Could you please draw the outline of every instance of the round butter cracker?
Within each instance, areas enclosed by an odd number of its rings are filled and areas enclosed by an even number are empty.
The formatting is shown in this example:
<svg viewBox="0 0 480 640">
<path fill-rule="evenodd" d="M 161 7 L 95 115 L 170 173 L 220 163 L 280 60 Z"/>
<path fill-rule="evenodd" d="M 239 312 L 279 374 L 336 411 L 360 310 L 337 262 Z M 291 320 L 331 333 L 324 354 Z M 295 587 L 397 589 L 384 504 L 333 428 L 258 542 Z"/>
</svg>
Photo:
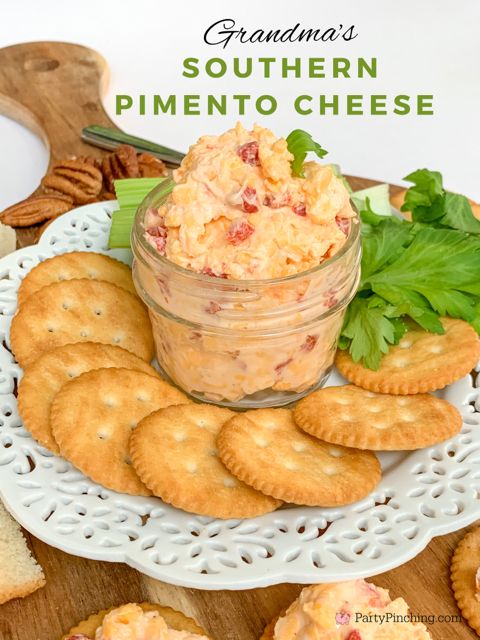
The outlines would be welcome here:
<svg viewBox="0 0 480 640">
<path fill-rule="evenodd" d="M 224 423 L 236 414 L 227 409 L 205 404 L 193 404 L 186 406 L 170 407 L 152 414 L 140 422 L 132 434 L 130 442 L 131 455 L 134 467 L 139 476 L 154 494 L 176 507 L 197 514 L 225 519 L 254 517 L 274 510 L 281 504 L 278 500 L 262 494 L 235 478 L 220 461 L 216 447 L 216 439 Z"/>
<path fill-rule="evenodd" d="M 477 528 L 465 535 L 458 545 L 454 553 L 451 564 L 451 579 L 453 592 L 459 608 L 463 616 L 471 627 L 480 635 L 480 591 L 477 599 L 476 574 L 480 567 L 480 528 Z"/>
<path fill-rule="evenodd" d="M 407 396 L 397 396 L 386 394 L 377 394 L 352 385 L 323 388 L 302 399 L 297 405 L 294 411 L 295 422 L 301 429 L 314 436 L 329 443 L 362 449 L 377 450 L 412 450 L 429 446 L 449 439 L 460 431 L 463 423 L 461 415 L 455 407 L 448 402 L 428 394 L 419 394 Z"/>
<path fill-rule="evenodd" d="M 58 446 L 53 436 L 50 425 L 50 414 L 51 406 L 55 396 L 64 384 L 84 373 L 95 369 L 112 367 L 123 368 L 140 371 L 154 376 L 159 374 L 152 367 L 143 360 L 126 350 L 116 346 L 90 342 L 81 342 L 62 346 L 42 354 L 34 363 L 27 367 L 19 384 L 17 401 L 20 415 L 25 427 L 40 444 L 56 454 L 60 453 Z"/>
<path fill-rule="evenodd" d="M 188 398 L 181 392 L 160 378 L 142 372 L 116 368 L 106 368 L 87 372 L 65 384 L 55 397 L 51 408 L 50 421 L 52 432 L 62 455 L 93 481 L 117 492 L 135 495 L 151 495 L 138 477 L 131 463 L 129 449 L 129 437 L 140 420 L 154 411 L 171 405 L 189 403 Z"/>
<path fill-rule="evenodd" d="M 314 506 L 337 506 L 352 503 L 366 496 L 375 488 L 381 477 L 380 464 L 374 453 L 335 446 L 322 442 L 300 430 L 294 422 L 292 412 L 287 409 L 257 409 L 236 415 L 224 425 L 217 440 L 221 460 L 233 474 L 256 489 L 285 502 Z"/>
<path fill-rule="evenodd" d="M 428 392 L 443 388 L 467 375 L 476 365 L 480 357 L 480 340 L 472 326 L 465 321 L 451 318 L 441 318 L 445 334 L 430 333 L 420 328 L 413 328 L 406 332 L 397 345 L 390 346 L 388 353 L 383 356 L 378 371 L 371 370 L 353 361 L 348 351 L 338 350 L 336 358 L 336 365 L 340 373 L 349 381 L 370 391 L 400 395 L 405 395 Z"/>
<path fill-rule="evenodd" d="M 207 636 L 207 634 L 193 619 L 186 616 L 182 613 L 169 607 L 164 607 L 158 604 L 148 603 L 140 603 L 139 605 L 143 611 L 156 611 L 162 616 L 169 627 L 178 631 L 186 631 L 193 634 Z M 104 619 L 107 614 L 119 607 L 111 607 L 111 608 L 100 611 L 74 626 L 63 636 L 62 640 L 66 640 L 72 636 L 82 634 L 94 639 L 96 631 L 102 624 Z"/>
<path fill-rule="evenodd" d="M 99 253 L 84 251 L 74 251 L 49 258 L 41 262 L 30 271 L 21 282 L 18 293 L 18 304 L 22 305 L 30 296 L 42 288 L 54 283 L 74 279 L 90 279 L 106 281 L 116 285 L 136 295 L 136 291 L 132 279 L 131 270 L 129 266 L 113 258 Z"/>
<path fill-rule="evenodd" d="M 154 350 L 152 332 L 147 310 L 138 297 L 111 283 L 86 279 L 74 279 L 48 285 L 37 292 L 22 305 L 12 320 L 10 335 L 11 347 L 17 361 L 22 368 L 29 366 L 43 353 L 52 349 L 69 343 L 86 342 L 97 342 L 119 346 L 133 353 L 147 362 L 152 361 Z"/>
</svg>

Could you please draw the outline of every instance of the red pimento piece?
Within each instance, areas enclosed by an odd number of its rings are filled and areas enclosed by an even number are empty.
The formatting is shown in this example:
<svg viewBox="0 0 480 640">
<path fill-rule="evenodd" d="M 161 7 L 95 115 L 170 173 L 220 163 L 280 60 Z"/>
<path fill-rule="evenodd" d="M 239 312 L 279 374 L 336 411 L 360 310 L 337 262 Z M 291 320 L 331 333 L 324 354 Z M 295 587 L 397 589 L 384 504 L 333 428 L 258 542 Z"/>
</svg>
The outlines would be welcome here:
<svg viewBox="0 0 480 640">
<path fill-rule="evenodd" d="M 346 639 L 347 640 L 362 640 L 360 633 L 358 630 L 354 630 L 350 632 Z"/>
<path fill-rule="evenodd" d="M 369 606 L 374 607 L 381 607 L 385 606 L 380 592 L 377 587 L 373 584 L 363 581 L 361 584 L 362 589 L 366 595 L 370 597 L 368 602 Z"/>
<path fill-rule="evenodd" d="M 253 141 L 243 145 L 238 148 L 237 153 L 238 155 L 244 163 L 254 166 L 260 166 L 259 153 L 259 146 L 257 141 Z"/>
<path fill-rule="evenodd" d="M 307 215 L 305 203 L 298 203 L 297 204 L 292 206 L 292 208 L 295 214 L 301 217 L 305 217 Z"/>
<path fill-rule="evenodd" d="M 309 352 L 313 350 L 316 345 L 318 341 L 318 336 L 310 335 L 308 335 L 305 341 L 301 347 L 301 350 L 304 351 Z"/>
<path fill-rule="evenodd" d="M 324 302 L 325 307 L 329 309 L 333 307 L 337 304 L 338 300 L 335 294 L 334 290 L 330 289 L 326 292 Z"/>
<path fill-rule="evenodd" d="M 246 186 L 241 195 L 242 199 L 242 206 L 243 210 L 247 213 L 254 213 L 258 211 L 258 204 L 257 193 L 255 189 L 251 187 Z"/>
<path fill-rule="evenodd" d="M 211 277 L 226 279 L 229 277 L 226 273 L 222 273 L 218 274 L 214 272 L 212 268 L 208 267 L 204 267 L 202 271 L 202 274 L 207 275 Z"/>
<path fill-rule="evenodd" d="M 227 241 L 234 245 L 238 245 L 242 243 L 250 237 L 254 232 L 255 228 L 247 221 L 243 219 L 238 219 L 233 221 L 227 233 Z"/>
<path fill-rule="evenodd" d="M 219 304 L 213 301 L 212 300 L 206 308 L 205 311 L 210 314 L 215 314 L 219 312 L 222 308 Z"/>
<path fill-rule="evenodd" d="M 166 238 L 164 237 L 158 237 L 154 239 L 154 243 L 157 250 L 160 254 L 164 254 L 165 253 L 166 243 Z"/>
<path fill-rule="evenodd" d="M 337 226 L 346 236 L 348 235 L 350 228 L 350 219 L 348 218 L 342 218 L 336 215 L 335 220 Z"/>
<path fill-rule="evenodd" d="M 157 276 L 156 278 L 159 290 L 167 302 L 169 302 L 171 294 L 171 292 L 167 281 L 166 278 L 165 278 L 161 276 Z"/>
<path fill-rule="evenodd" d="M 291 194 L 288 192 L 278 194 L 267 194 L 264 198 L 264 205 L 274 209 L 280 208 L 289 205 L 291 201 Z"/>
<path fill-rule="evenodd" d="M 286 366 L 288 366 L 293 360 L 293 358 L 290 358 L 285 361 L 279 364 L 275 367 L 275 372 L 278 374 L 280 374 Z"/>
<path fill-rule="evenodd" d="M 163 225 L 158 225 L 158 226 L 150 228 L 146 230 L 147 234 L 152 238 L 156 248 L 160 252 L 158 253 L 164 254 L 165 250 L 168 232 L 167 227 Z"/>
<path fill-rule="evenodd" d="M 167 228 L 163 225 L 157 225 L 159 226 L 149 228 L 148 227 L 147 232 L 150 236 L 155 237 L 165 237 L 167 234 Z"/>
</svg>

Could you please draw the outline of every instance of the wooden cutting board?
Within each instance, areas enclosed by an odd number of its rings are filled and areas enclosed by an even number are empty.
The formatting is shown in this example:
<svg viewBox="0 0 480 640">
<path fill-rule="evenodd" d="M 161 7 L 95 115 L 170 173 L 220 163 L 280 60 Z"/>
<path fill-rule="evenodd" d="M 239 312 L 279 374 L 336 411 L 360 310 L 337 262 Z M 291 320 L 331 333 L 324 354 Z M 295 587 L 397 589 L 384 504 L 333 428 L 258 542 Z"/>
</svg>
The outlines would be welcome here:
<svg viewBox="0 0 480 640">
<path fill-rule="evenodd" d="M 129 601 L 153 601 L 174 607 L 193 617 L 217 640 L 256 640 L 267 623 L 296 597 L 301 587 L 297 585 L 280 585 L 269 588 L 235 592 L 211 592 L 180 588 L 153 580 L 124 565 L 85 560 L 68 555 L 46 545 L 32 536 L 28 536 L 35 555 L 45 569 L 47 586 L 24 600 L 15 600 L 0 606 L 0 640 L 56 640 L 75 623 L 97 610 Z M 91 124 L 114 126 L 103 109 L 101 101 L 108 75 L 107 65 L 99 54 L 85 47 L 63 43 L 37 42 L 0 49 L 0 112 L 20 122 L 38 134 L 49 148 L 51 165 L 57 160 L 73 155 L 102 155 L 102 151 L 84 144 L 79 137 L 80 129 Z M 436 539 L 414 560 L 395 570 L 379 576 L 374 580 L 378 585 L 391 589 L 392 595 L 405 597 L 414 613 L 427 616 L 459 615 L 448 583 L 451 553 L 464 531 Z M 436 623 L 430 627 L 434 640 L 468 639 L 477 638 L 476 634 L 463 622 Z M 353 178 L 349 180 L 356 190 L 374 184 L 371 180 Z M 27 230 L 18 234 L 21 246 L 32 243 L 33 232 Z"/>
<path fill-rule="evenodd" d="M 20 122 L 39 136 L 45 144 L 50 153 L 49 168 L 58 161 L 67 157 L 86 155 L 101 157 L 104 152 L 83 142 L 80 138 L 81 129 L 91 124 L 115 127 L 103 108 L 100 97 L 108 83 L 108 68 L 104 60 L 97 52 L 81 46 L 64 43 L 37 42 L 12 46 L 0 49 L 0 113 Z M 32 244 L 34 240 L 34 230 L 19 230 L 17 234 L 19 247 Z"/>
</svg>

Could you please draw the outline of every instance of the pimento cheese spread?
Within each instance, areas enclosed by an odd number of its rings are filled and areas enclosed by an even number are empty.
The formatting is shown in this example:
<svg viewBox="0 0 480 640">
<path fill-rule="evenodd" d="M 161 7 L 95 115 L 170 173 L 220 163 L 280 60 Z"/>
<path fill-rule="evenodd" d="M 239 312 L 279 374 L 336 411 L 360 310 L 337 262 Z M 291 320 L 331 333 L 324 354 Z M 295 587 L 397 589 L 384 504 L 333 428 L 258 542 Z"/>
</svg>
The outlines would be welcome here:
<svg viewBox="0 0 480 640">
<path fill-rule="evenodd" d="M 354 293 L 359 279 L 360 245 L 358 224 L 344 184 L 334 174 L 330 166 L 311 162 L 304 163 L 304 177 L 293 176 L 286 140 L 257 125 L 250 131 L 239 125 L 220 136 L 203 136 L 190 150 L 174 174 L 175 186 L 167 200 L 147 209 L 138 231 L 142 238 L 134 241 L 134 276 L 138 290 L 149 307 L 159 364 L 179 386 L 199 399 L 262 406 L 290 402 L 324 380 L 332 365 L 345 310 Z M 345 246 L 345 251 L 334 260 L 329 260 Z"/>
<path fill-rule="evenodd" d="M 151 210 L 145 223 L 147 238 L 154 248 L 174 263 L 196 272 L 230 279 L 257 280 L 280 278 L 308 270 L 335 254 L 344 243 L 349 230 L 349 221 L 354 215 L 345 186 L 334 174 L 330 166 L 307 161 L 304 166 L 305 178 L 292 176 L 291 167 L 292 155 L 288 150 L 286 140 L 275 136 L 270 130 L 255 125 L 251 132 L 239 125 L 219 136 L 203 136 L 192 147 L 173 176 L 176 184 L 167 202 L 157 210 Z"/>
<path fill-rule="evenodd" d="M 96 630 L 95 639 L 91 639 L 83 634 L 76 634 L 66 640 L 208 640 L 206 636 L 200 635 L 186 631 L 178 631 L 169 627 L 162 616 L 156 611 L 143 611 L 138 604 L 126 604 L 109 612 L 105 617 L 100 627 Z"/>
<path fill-rule="evenodd" d="M 401 597 L 391 601 L 388 591 L 362 580 L 357 580 L 340 583 L 317 585 L 305 588 L 297 599 L 277 622 L 274 631 L 274 640 L 360 640 L 430 640 L 431 636 L 423 624 L 410 622 L 408 605 Z"/>
</svg>

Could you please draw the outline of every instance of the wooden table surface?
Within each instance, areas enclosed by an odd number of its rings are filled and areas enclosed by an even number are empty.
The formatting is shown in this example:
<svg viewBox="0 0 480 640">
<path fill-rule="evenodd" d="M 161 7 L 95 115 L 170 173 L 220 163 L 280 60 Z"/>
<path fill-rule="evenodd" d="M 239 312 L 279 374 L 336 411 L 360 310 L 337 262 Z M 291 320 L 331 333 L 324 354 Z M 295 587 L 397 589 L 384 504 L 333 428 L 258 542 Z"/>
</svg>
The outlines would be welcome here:
<svg viewBox="0 0 480 640">
<path fill-rule="evenodd" d="M 0 639 L 5 640 L 56 640 L 76 622 L 100 609 L 127 602 L 151 601 L 174 607 L 195 618 L 211 635 L 214 640 L 257 640 L 266 624 L 295 598 L 301 589 L 300 585 L 281 585 L 245 591 L 202 591 L 173 586 L 151 579 L 124 565 L 92 561 L 67 555 L 29 536 L 34 553 L 46 572 L 47 586 L 23 600 L 15 600 L 0 606 Z M 376 577 L 373 581 L 378 585 L 390 589 L 393 596 L 402 596 L 407 600 L 414 614 L 429 616 L 459 616 L 450 588 L 449 568 L 452 551 L 466 531 L 461 531 L 434 540 L 418 557 L 401 567 Z M 437 622 L 429 626 L 433 640 L 471 640 L 478 637 L 463 621 L 447 623 Z"/>
<path fill-rule="evenodd" d="M 297 596 L 302 586 L 285 584 L 267 588 L 244 591 L 201 591 L 173 586 L 153 580 L 124 565 L 93 561 L 67 555 L 26 534 L 36 557 L 45 570 L 47 586 L 23 600 L 15 600 L 0 606 L 0 640 L 56 640 L 74 624 L 99 609 L 131 601 L 151 601 L 174 607 L 195 618 L 211 635 L 214 640 L 256 640 L 268 622 Z M 32 43 L 0 49 L 0 112 L 21 122 L 39 134 L 49 147 L 51 156 L 50 165 L 62 157 L 81 154 L 100 155 L 99 151 L 86 146 L 79 139 L 79 129 L 89 124 L 113 125 L 104 111 L 101 103 L 106 67 L 100 56 L 87 48 L 61 43 Z M 465 530 L 433 540 L 419 556 L 405 565 L 375 578 L 375 583 L 391 590 L 392 596 L 402 596 L 407 600 L 413 613 L 426 616 L 458 616 L 458 611 L 450 589 L 449 566 L 453 549 Z M 478 636 L 462 621 L 446 623 L 437 621 L 429 626 L 433 640 L 470 640 Z M 351 183 L 355 190 L 372 184 L 368 179 L 352 178 Z M 28 230 L 19 235 L 19 245 L 31 244 L 33 233 Z"/>
</svg>

